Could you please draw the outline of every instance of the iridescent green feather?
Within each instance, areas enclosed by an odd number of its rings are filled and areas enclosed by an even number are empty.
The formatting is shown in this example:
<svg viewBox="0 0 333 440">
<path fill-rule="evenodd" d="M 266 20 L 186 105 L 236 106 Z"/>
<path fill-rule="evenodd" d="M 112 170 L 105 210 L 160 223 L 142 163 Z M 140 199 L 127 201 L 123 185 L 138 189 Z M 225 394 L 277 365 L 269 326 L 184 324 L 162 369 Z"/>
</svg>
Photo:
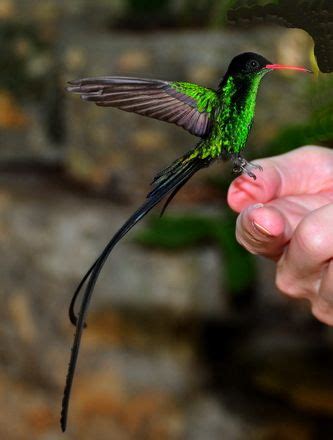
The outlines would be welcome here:
<svg viewBox="0 0 333 440">
<path fill-rule="evenodd" d="M 233 154 L 238 154 L 245 147 L 253 121 L 255 109 L 257 91 L 263 74 L 252 75 L 250 82 L 244 78 L 240 88 L 240 83 L 230 75 L 217 92 L 211 89 L 199 86 L 195 84 L 186 82 L 173 82 L 171 84 L 174 89 L 196 101 L 197 108 L 201 112 L 205 112 L 209 113 L 212 122 L 210 132 L 208 137 L 199 142 L 195 149 L 186 157 L 186 161 L 199 157 L 204 159 L 209 158 L 214 159 L 220 157 L 222 153 Z"/>
<path fill-rule="evenodd" d="M 208 88 L 197 85 L 193 83 L 179 81 L 170 83 L 170 86 L 179 92 L 195 100 L 196 101 L 197 109 L 201 112 L 211 113 L 218 103 L 218 97 L 216 91 Z"/>
</svg>

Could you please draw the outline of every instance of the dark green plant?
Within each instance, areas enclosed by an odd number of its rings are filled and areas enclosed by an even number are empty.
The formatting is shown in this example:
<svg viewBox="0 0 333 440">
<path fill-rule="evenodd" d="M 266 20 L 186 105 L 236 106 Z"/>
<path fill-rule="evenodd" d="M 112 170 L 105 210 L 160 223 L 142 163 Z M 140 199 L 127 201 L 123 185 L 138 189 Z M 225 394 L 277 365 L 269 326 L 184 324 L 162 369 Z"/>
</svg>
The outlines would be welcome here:
<svg viewBox="0 0 333 440">
<path fill-rule="evenodd" d="M 333 142 L 333 75 L 326 75 L 320 74 L 316 81 L 309 86 L 304 94 L 305 101 L 311 110 L 310 116 L 304 123 L 298 124 L 294 124 L 284 127 L 279 133 L 267 146 L 265 150 L 265 155 L 274 155 L 286 152 L 303 145 L 310 144 L 318 144 L 330 146 Z"/>
<path fill-rule="evenodd" d="M 228 212 L 227 216 L 211 217 L 201 215 L 181 216 L 168 216 L 160 218 L 154 217 L 150 220 L 149 225 L 146 229 L 137 234 L 136 240 L 143 245 L 155 248 L 161 248 L 171 250 L 177 250 L 201 245 L 204 243 L 210 243 L 219 249 L 223 257 L 223 272 L 226 278 L 228 290 L 232 293 L 236 293 L 241 292 L 253 286 L 256 278 L 256 271 L 253 257 L 238 244 L 235 239 L 235 215 Z"/>
<path fill-rule="evenodd" d="M 43 90 L 45 79 L 33 74 L 30 69 L 31 63 L 34 57 L 38 56 L 49 48 L 48 43 L 41 38 L 37 30 L 32 26 L 13 21 L 11 22 L 0 20 L 0 88 L 8 90 L 15 96 L 20 99 L 28 97 L 35 99 L 40 97 Z"/>
</svg>

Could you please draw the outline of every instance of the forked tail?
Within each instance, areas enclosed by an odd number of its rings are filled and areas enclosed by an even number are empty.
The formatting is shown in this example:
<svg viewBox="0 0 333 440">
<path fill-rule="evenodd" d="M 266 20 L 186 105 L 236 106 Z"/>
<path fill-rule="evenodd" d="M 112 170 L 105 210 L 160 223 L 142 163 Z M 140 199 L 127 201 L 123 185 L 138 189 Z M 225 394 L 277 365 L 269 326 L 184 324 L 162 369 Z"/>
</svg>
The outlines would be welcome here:
<svg viewBox="0 0 333 440">
<path fill-rule="evenodd" d="M 206 167 L 211 163 L 211 159 L 203 159 L 199 157 L 193 157 L 193 149 L 192 151 L 176 161 L 170 166 L 157 175 L 152 183 L 154 187 L 148 195 L 144 204 L 129 218 L 108 243 L 101 254 L 81 280 L 73 296 L 69 309 L 69 316 L 71 321 L 76 327 L 76 328 L 66 380 L 62 403 L 61 420 L 60 420 L 62 431 L 66 431 L 69 402 L 82 334 L 89 304 L 95 285 L 102 268 L 115 245 L 130 231 L 135 224 L 139 221 L 157 204 L 167 195 L 170 194 L 163 209 L 163 212 L 171 200 L 183 185 L 200 169 Z M 83 295 L 78 315 L 77 317 L 74 310 L 77 298 L 83 287 L 87 281 Z"/>
</svg>

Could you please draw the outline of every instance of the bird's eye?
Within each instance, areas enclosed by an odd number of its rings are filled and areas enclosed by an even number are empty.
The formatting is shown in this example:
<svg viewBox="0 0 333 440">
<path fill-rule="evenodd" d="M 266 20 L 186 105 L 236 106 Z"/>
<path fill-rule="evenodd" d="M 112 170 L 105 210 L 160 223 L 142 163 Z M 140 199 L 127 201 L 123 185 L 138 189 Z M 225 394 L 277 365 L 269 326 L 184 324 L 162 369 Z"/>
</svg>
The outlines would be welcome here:
<svg viewBox="0 0 333 440">
<path fill-rule="evenodd" d="M 259 65 L 258 61 L 255 60 L 251 60 L 250 63 L 251 68 L 253 69 L 259 67 Z"/>
</svg>

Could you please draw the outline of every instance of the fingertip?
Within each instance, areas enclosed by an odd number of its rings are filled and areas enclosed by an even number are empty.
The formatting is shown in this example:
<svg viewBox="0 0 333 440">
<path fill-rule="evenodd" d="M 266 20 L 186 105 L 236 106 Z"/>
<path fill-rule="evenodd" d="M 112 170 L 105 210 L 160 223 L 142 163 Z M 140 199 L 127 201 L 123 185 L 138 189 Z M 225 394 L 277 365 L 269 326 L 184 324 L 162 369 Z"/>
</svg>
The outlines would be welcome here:
<svg viewBox="0 0 333 440">
<path fill-rule="evenodd" d="M 231 209 L 237 212 L 240 212 L 249 206 L 259 201 L 261 191 L 260 186 L 260 182 L 255 181 L 247 176 L 245 175 L 241 175 L 234 180 L 231 184 L 228 191 L 227 197 L 227 201 Z"/>
<path fill-rule="evenodd" d="M 249 219 L 252 224 L 260 231 L 272 237 L 277 237 L 284 233 L 286 227 L 286 223 L 284 218 L 280 212 L 276 209 L 272 207 L 267 207 L 263 206 L 261 209 L 257 209 L 249 211 Z"/>
<path fill-rule="evenodd" d="M 228 204 L 234 211 L 239 212 L 251 205 L 259 202 L 266 203 L 280 195 L 281 185 L 281 173 L 273 159 L 264 159 L 259 162 L 263 167 L 263 171 L 257 174 L 256 180 L 253 179 L 246 175 L 242 175 L 236 178 L 230 185 L 227 197 Z"/>
<path fill-rule="evenodd" d="M 281 254 L 288 239 L 288 228 L 282 214 L 276 209 L 270 206 L 266 206 L 262 204 L 257 204 L 247 207 L 238 217 L 236 227 L 236 237 L 239 243 L 252 253 L 266 256 L 274 259 Z"/>
</svg>

